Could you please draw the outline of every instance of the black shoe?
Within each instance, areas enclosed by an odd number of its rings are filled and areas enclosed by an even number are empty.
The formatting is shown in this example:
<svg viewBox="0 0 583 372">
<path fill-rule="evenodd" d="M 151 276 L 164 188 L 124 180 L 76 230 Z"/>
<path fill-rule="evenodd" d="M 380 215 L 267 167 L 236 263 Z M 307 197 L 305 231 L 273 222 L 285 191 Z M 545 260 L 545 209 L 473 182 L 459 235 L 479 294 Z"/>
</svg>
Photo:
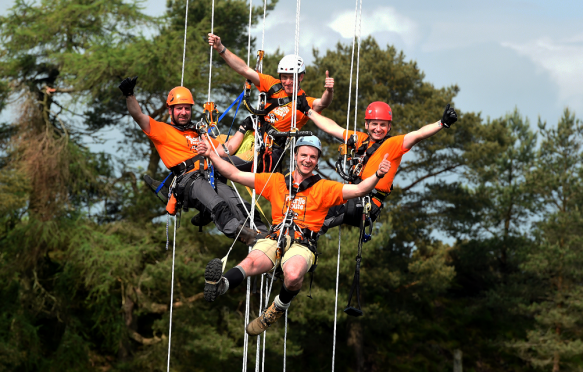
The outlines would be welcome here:
<svg viewBox="0 0 583 372">
<path fill-rule="evenodd" d="M 240 224 L 238 233 L 239 235 L 237 240 L 243 243 L 248 246 L 254 246 L 258 239 L 263 239 L 268 234 L 259 232 L 259 233 L 255 230 L 251 229 L 248 227 L 241 225 Z"/>
<path fill-rule="evenodd" d="M 165 185 L 156 193 L 157 188 L 162 184 L 162 182 L 155 180 L 148 175 L 146 173 L 143 177 L 143 178 L 146 184 L 150 187 L 153 192 L 157 194 L 158 198 L 159 198 L 165 203 L 167 203 L 168 199 L 169 188 Z"/>
<path fill-rule="evenodd" d="M 205 226 L 212 222 L 213 222 L 212 215 L 208 209 L 204 208 L 201 212 L 192 217 L 191 222 L 194 226 L 198 226 L 200 227 Z"/>
<path fill-rule="evenodd" d="M 205 271 L 205 279 L 204 296 L 205 300 L 209 302 L 213 302 L 218 296 L 224 294 L 228 290 L 229 284 L 225 277 L 222 276 L 222 269 L 223 265 L 221 259 L 215 258 L 210 261 L 207 265 Z"/>
</svg>

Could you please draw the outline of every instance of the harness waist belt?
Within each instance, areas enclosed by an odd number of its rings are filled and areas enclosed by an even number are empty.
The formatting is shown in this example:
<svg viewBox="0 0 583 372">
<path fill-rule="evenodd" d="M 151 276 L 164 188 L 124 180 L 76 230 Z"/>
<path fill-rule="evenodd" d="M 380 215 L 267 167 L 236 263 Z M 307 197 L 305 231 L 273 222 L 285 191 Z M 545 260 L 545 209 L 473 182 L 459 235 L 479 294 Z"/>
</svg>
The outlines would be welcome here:
<svg viewBox="0 0 583 372">
<path fill-rule="evenodd" d="M 204 168 L 204 157 L 201 155 L 197 155 L 194 157 L 186 160 L 182 162 L 171 168 L 170 167 L 170 171 L 176 176 L 179 176 L 184 173 L 193 169 L 194 168 L 194 164 L 198 161 L 200 162 L 199 166 L 199 170 L 203 170 Z"/>
</svg>

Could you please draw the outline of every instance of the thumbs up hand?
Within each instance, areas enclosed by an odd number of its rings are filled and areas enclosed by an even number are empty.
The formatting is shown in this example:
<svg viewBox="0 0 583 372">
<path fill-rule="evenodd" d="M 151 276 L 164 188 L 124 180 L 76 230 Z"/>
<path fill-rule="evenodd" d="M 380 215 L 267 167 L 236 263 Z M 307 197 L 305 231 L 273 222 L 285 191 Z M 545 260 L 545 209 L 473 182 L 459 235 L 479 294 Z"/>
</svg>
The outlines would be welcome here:
<svg viewBox="0 0 583 372">
<path fill-rule="evenodd" d="M 378 178 L 382 178 L 387 174 L 391 167 L 391 164 L 389 160 L 387 160 L 389 154 L 385 154 L 384 158 L 379 165 L 379 167 L 376 173 L 376 174 Z"/>
<path fill-rule="evenodd" d="M 330 77 L 329 76 L 329 71 L 327 70 L 326 72 L 325 87 L 328 91 L 332 92 L 334 87 L 334 79 Z"/>
</svg>

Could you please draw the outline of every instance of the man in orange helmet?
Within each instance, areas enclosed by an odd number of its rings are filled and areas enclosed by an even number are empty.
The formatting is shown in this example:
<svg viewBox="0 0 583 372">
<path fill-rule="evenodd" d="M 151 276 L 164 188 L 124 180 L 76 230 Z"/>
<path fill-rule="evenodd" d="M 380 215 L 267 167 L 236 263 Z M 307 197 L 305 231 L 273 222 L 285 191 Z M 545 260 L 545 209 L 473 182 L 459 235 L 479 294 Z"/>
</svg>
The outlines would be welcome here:
<svg viewBox="0 0 583 372">
<path fill-rule="evenodd" d="M 298 75 L 297 95 L 305 94 L 300 85 L 305 75 L 305 63 L 299 55 L 287 55 L 280 60 L 277 70 L 279 79 L 266 74 L 262 74 L 251 68 L 240 58 L 229 50 L 223 45 L 219 36 L 209 33 L 208 38 L 209 45 L 213 47 L 231 68 L 240 75 L 256 86 L 259 91 L 266 94 L 266 107 L 258 116 L 261 123 L 261 136 L 267 148 L 264 152 L 262 171 L 269 171 L 274 168 L 282 154 L 286 138 L 271 139 L 267 134 L 271 129 L 282 132 L 289 132 L 292 124 L 292 114 L 296 111 L 296 128 L 301 129 L 308 121 L 308 117 L 291 107 L 294 90 L 294 74 Z M 322 98 L 306 97 L 307 104 L 314 110 L 320 112 L 331 104 L 334 93 L 334 79 L 329 76 L 329 72 L 327 70 Z M 236 161 L 235 163 L 238 168 L 246 171 L 250 170 L 250 166 L 244 162 Z M 254 128 L 248 119 L 240 130 L 244 133 Z M 266 159 L 265 154 L 269 155 Z"/>
<path fill-rule="evenodd" d="M 332 120 L 321 115 L 310 108 L 304 97 L 299 97 L 297 109 L 303 112 L 322 130 L 343 142 L 348 137 L 348 148 L 354 151 L 353 164 L 351 168 L 353 174 L 347 176 L 352 178 L 351 183 L 358 183 L 372 175 L 386 154 L 391 164 L 391 169 L 383 179 L 379 181 L 375 188 L 368 196 L 371 202 L 370 220 L 367 225 L 375 221 L 378 217 L 383 206 L 383 202 L 392 189 L 393 180 L 401 161 L 402 156 L 406 153 L 417 143 L 436 134 L 443 128 L 448 128 L 457 121 L 457 115 L 454 109 L 448 104 L 445 109 L 441 120 L 424 126 L 420 129 L 404 135 L 393 136 L 389 135 L 392 127 L 392 110 L 386 102 L 372 102 L 367 108 L 365 114 L 365 128 L 368 133 L 347 131 Z M 331 208 L 321 230 L 321 234 L 325 233 L 328 229 L 344 223 L 359 227 L 362 220 L 362 212 L 363 202 L 354 199 L 346 204 Z M 337 164 L 337 170 L 342 171 L 343 164 Z"/>
<path fill-rule="evenodd" d="M 221 182 L 215 182 L 217 191 L 209 184 L 207 172 L 209 165 L 206 159 L 198 153 L 197 148 L 201 140 L 200 135 L 191 121 L 194 102 L 191 92 L 186 87 L 176 87 L 170 91 L 166 102 L 171 123 L 158 122 L 142 112 L 134 94 L 137 77 L 124 79 L 119 86 L 126 99 L 128 110 L 133 119 L 154 144 L 165 166 L 177 177 L 173 195 L 176 200 L 185 207 L 194 207 L 200 210 L 206 208 L 212 212 L 212 217 L 218 229 L 231 239 L 238 236 L 241 241 L 248 245 L 253 245 L 258 233 L 243 225 L 247 215 L 243 206 L 232 188 Z M 220 154 L 225 155 L 221 146 L 216 140 L 210 139 Z M 265 225 L 256 219 L 256 226 L 263 233 L 267 232 Z M 250 210 L 250 206 L 246 202 L 246 210 Z"/>
</svg>

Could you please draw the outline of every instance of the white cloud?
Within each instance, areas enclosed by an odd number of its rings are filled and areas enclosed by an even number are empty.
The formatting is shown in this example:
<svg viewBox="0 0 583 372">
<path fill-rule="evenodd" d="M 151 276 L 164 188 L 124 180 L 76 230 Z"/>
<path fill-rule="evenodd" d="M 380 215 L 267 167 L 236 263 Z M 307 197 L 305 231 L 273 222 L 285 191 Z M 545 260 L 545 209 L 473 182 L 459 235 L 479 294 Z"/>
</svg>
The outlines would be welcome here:
<svg viewBox="0 0 583 372">
<path fill-rule="evenodd" d="M 363 37 L 381 32 L 390 32 L 398 34 L 408 46 L 414 45 L 419 39 L 417 23 L 411 19 L 397 12 L 394 8 L 381 6 L 371 11 L 364 11 L 362 15 L 361 30 L 361 36 Z M 354 12 L 348 10 L 341 13 L 332 20 L 328 25 L 332 29 L 340 34 L 342 37 L 352 39 L 354 34 Z"/>
<path fill-rule="evenodd" d="M 581 89 L 583 82 L 583 34 L 573 36 L 568 39 L 559 41 L 555 41 L 547 37 L 535 40 L 522 44 L 507 42 L 500 43 L 503 46 L 514 50 L 520 54 L 528 57 L 541 69 L 549 73 L 559 87 L 559 95 L 557 104 L 561 106 L 568 106 L 576 110 L 581 114 L 583 110 L 583 93 Z"/>
</svg>

